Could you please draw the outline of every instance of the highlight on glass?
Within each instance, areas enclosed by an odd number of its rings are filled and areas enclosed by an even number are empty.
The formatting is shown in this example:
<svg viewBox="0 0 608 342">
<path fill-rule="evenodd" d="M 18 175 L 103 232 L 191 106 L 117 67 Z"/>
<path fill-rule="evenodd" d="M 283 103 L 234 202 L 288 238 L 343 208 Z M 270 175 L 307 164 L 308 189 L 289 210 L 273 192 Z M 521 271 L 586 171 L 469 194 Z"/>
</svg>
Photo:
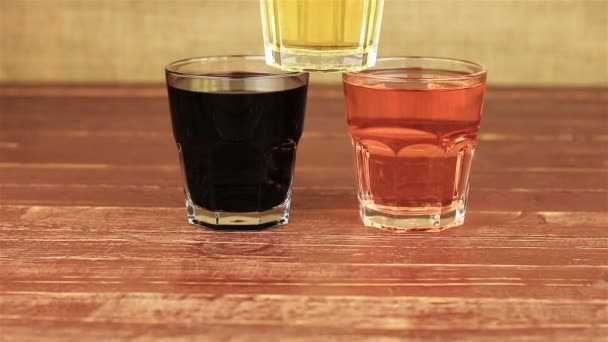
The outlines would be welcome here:
<svg viewBox="0 0 608 342">
<path fill-rule="evenodd" d="M 472 62 L 451 59 L 422 57 L 380 58 L 376 67 L 359 73 L 344 73 L 343 79 L 348 127 L 355 153 L 360 213 L 365 226 L 391 229 L 399 231 L 438 231 L 463 224 L 465 217 L 471 167 L 479 130 L 486 80 L 486 71 L 483 66 Z"/>
<path fill-rule="evenodd" d="M 264 56 L 227 56 L 194 58 L 174 62 L 165 67 L 173 131 L 182 167 L 188 219 L 190 223 L 220 229 L 253 229 L 289 223 L 292 182 L 296 148 L 302 134 L 308 81 L 308 73 L 285 72 L 266 66 Z"/>
<path fill-rule="evenodd" d="M 375 65 L 383 8 L 384 0 L 260 0 L 260 5 L 267 63 L 286 70 L 299 71 L 354 71 L 361 70 Z"/>
</svg>

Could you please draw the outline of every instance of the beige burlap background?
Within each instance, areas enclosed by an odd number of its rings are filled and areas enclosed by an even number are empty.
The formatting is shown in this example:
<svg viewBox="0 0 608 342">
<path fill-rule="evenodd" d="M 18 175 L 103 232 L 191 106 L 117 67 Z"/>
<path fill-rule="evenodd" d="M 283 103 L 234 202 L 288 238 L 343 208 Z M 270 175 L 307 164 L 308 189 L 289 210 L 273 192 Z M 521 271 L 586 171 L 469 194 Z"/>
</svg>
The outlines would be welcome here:
<svg viewBox="0 0 608 342">
<path fill-rule="evenodd" d="M 76 81 L 97 82 L 159 82 L 163 80 L 163 65 L 172 60 L 191 56 L 229 54 L 263 54 L 258 0 L 0 0 L 0 82 Z M 545 85 L 608 85 L 608 0 L 386 0 L 380 47 L 380 55 L 432 55 L 465 58 L 487 64 L 492 84 Z M 316 76 L 317 81 L 336 81 L 339 75 Z"/>
</svg>

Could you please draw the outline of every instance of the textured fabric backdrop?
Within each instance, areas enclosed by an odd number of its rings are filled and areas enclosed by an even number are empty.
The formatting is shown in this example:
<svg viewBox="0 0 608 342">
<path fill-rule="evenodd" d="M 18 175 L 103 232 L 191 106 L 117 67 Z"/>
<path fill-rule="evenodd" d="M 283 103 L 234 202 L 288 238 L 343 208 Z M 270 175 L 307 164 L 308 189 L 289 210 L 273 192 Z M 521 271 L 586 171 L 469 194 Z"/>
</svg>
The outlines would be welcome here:
<svg viewBox="0 0 608 342">
<path fill-rule="evenodd" d="M 163 81 L 163 65 L 175 59 L 203 55 L 234 54 L 263 54 L 258 0 L 0 0 L 0 82 L 15 81 L 31 82 L 42 81 L 111 81 Z M 432 55 L 465 58 L 486 64 L 490 71 L 490 81 L 494 84 L 553 85 L 608 85 L 608 0 L 386 0 L 379 55 Z M 329 81 L 340 79 L 335 75 L 315 76 L 316 80 Z"/>
</svg>

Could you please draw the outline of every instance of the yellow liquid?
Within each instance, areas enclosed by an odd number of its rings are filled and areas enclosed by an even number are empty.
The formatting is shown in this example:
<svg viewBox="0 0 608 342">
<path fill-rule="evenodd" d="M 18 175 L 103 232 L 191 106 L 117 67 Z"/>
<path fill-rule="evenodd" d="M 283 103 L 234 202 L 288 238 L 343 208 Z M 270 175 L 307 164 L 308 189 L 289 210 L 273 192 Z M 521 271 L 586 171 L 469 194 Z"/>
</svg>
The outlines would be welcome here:
<svg viewBox="0 0 608 342">
<path fill-rule="evenodd" d="M 379 33 L 383 3 L 383 0 L 260 0 L 266 48 L 277 54 L 285 53 L 298 56 L 345 56 L 369 53 L 373 48 L 374 60 Z M 299 68 L 303 70 L 310 69 L 341 69 L 342 60 L 328 60 L 330 65 L 311 65 Z M 317 61 L 323 62 L 323 59 L 310 59 L 311 64 Z M 297 65 L 289 67 L 298 70 Z M 349 65 L 344 65 L 344 69 L 348 69 Z M 359 65 L 363 69 L 366 65 Z M 303 62 L 307 59 L 298 59 Z"/>
</svg>

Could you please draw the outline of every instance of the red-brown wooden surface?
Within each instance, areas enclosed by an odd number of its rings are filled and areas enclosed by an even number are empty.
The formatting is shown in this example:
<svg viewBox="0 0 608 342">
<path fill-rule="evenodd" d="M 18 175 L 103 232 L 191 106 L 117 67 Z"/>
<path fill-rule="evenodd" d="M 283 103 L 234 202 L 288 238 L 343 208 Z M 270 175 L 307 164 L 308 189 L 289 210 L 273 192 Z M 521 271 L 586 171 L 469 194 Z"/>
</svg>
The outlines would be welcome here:
<svg viewBox="0 0 608 342">
<path fill-rule="evenodd" d="M 176 151 L 171 132 L 166 96 L 163 87 L 8 86 L 0 87 L 0 341 L 211 340 L 261 341 L 288 340 L 398 341 L 403 340 L 607 341 L 608 321 L 608 91 L 600 89 L 490 89 L 487 95 L 478 150 L 474 164 L 466 225 L 437 234 L 420 233 L 396 234 L 364 228 L 358 216 L 350 141 L 347 137 L 340 88 L 314 88 L 310 90 L 305 132 L 298 155 L 291 224 L 262 232 L 222 233 L 193 227 L 186 223 Z"/>
</svg>

